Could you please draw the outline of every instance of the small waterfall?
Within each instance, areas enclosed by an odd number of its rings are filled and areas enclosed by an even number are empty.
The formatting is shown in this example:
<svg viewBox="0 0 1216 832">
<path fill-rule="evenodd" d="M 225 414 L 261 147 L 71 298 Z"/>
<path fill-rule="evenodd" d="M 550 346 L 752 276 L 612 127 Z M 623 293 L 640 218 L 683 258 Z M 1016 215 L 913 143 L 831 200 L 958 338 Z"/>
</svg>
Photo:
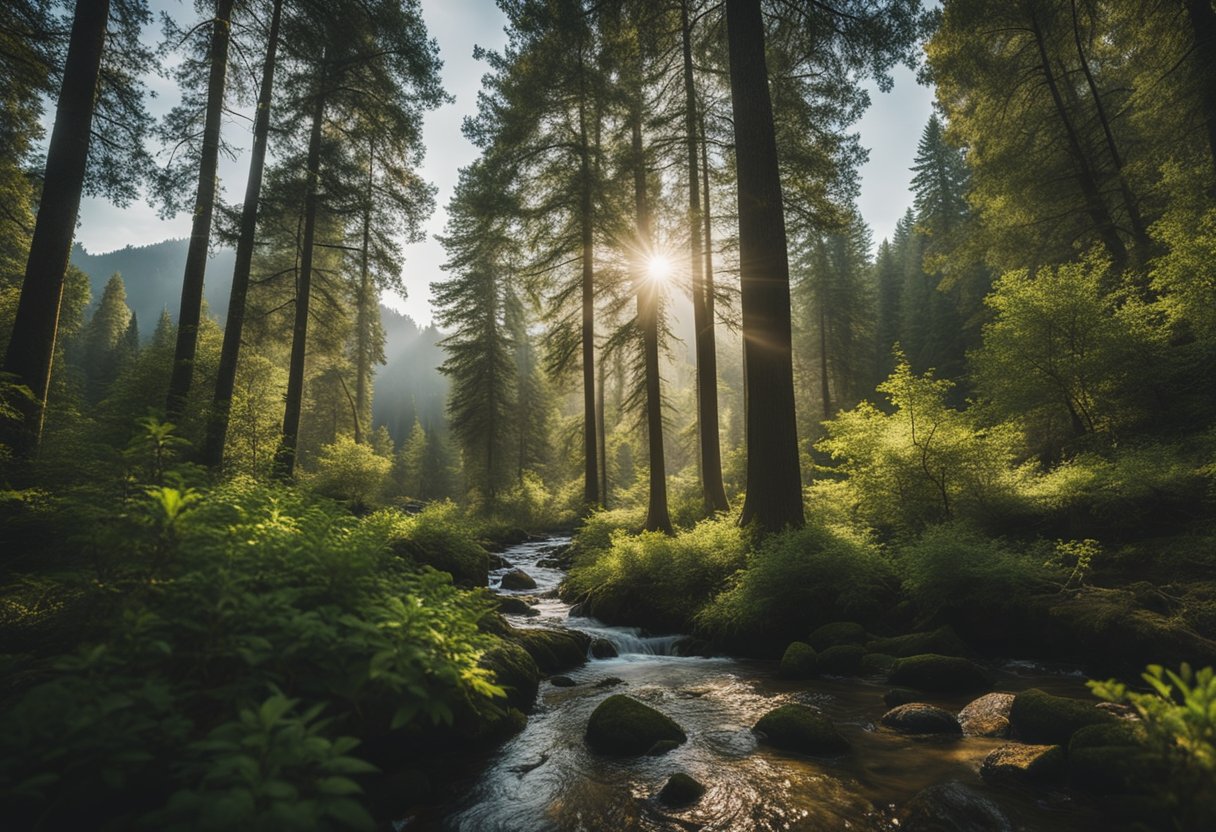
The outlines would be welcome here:
<svg viewBox="0 0 1216 832">
<path fill-rule="evenodd" d="M 671 656 L 677 655 L 674 647 L 687 636 L 676 634 L 652 636 L 643 635 L 639 628 L 631 627 L 614 627 L 606 625 L 594 618 L 575 617 L 568 619 L 567 626 L 587 634 L 594 639 L 603 639 L 613 645 L 620 656 L 635 655 Z"/>
</svg>

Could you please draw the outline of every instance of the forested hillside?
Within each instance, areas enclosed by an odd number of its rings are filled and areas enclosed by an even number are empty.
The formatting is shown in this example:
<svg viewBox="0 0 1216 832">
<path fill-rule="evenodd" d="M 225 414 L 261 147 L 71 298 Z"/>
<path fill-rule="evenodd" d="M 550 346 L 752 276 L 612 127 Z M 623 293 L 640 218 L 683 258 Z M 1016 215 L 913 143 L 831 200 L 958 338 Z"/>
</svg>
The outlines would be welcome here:
<svg viewBox="0 0 1216 832">
<path fill-rule="evenodd" d="M 1216 827 L 1216 7 L 1210 0 L 603 0 L 459 0 L 470 31 L 489 14 L 504 25 L 496 46 L 433 31 L 457 6 L 411 0 L 11 0 L 0 9 L 0 826 L 22 829 L 878 830 L 1209 830 Z M 897 127 L 911 159 L 906 184 L 868 181 L 862 116 L 908 93 L 894 79 L 913 77 L 934 95 L 933 112 Z M 115 211 L 145 201 L 164 222 L 189 220 L 189 237 L 91 255 L 79 244 L 98 199 Z M 860 207 L 879 191 L 905 212 L 889 234 Z M 434 321 L 424 327 L 381 301 L 424 292 Z M 464 116 L 459 135 L 430 132 L 447 107 Z M 433 273 L 405 258 L 423 245 L 442 253 Z M 477 78 L 451 71 L 440 57 L 472 54 Z M 468 163 L 435 168 L 459 146 Z"/>
</svg>

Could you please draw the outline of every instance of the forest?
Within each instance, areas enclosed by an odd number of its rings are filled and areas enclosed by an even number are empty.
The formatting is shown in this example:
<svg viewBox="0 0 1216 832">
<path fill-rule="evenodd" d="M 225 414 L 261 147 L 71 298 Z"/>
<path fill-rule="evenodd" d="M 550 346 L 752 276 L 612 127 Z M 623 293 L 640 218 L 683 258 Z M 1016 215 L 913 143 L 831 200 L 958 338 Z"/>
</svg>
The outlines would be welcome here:
<svg viewBox="0 0 1216 832">
<path fill-rule="evenodd" d="M 464 0 L 505 23 L 501 45 L 441 42 L 427 25 L 447 0 L 6 0 L 0 10 L 0 828 L 19 830 L 837 830 L 946 832 L 1214 830 L 1216 822 L 1216 9 L 1212 0 Z M 897 74 L 932 91 L 932 113 L 896 138 L 914 152 L 902 218 L 883 240 L 863 212 L 863 116 L 885 96 L 900 97 Z M 455 104 L 440 50 L 473 56 L 481 79 L 456 136 L 473 150 L 450 190 L 433 183 L 431 118 Z M 109 254 L 79 244 L 97 204 L 109 215 L 189 220 L 186 240 L 114 239 Z M 426 294 L 434 320 L 417 322 L 391 305 L 408 291 Z M 426 241 L 442 247 L 442 269 L 421 274 L 409 253 Z"/>
</svg>

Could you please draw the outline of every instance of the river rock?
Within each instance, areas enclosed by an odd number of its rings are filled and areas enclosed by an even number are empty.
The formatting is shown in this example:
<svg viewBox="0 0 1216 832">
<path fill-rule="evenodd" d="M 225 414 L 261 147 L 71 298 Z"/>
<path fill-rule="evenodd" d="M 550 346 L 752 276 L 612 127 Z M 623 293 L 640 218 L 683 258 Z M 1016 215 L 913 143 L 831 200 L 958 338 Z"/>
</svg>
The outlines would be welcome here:
<svg viewBox="0 0 1216 832">
<path fill-rule="evenodd" d="M 973 692 L 991 688 L 992 682 L 987 673 L 977 665 L 965 658 L 944 656 L 935 654 L 924 654 L 900 659 L 895 665 L 889 678 L 890 684 L 909 687 L 928 692 L 946 694 Z"/>
<path fill-rule="evenodd" d="M 1068 778 L 1071 786 L 1094 793 L 1108 795 L 1120 795 L 1151 790 L 1154 784 L 1168 779 L 1169 772 L 1162 758 L 1152 753 L 1145 745 L 1145 731 L 1138 723 L 1121 720 L 1113 722 L 1083 727 L 1073 734 L 1068 747 Z"/>
<path fill-rule="evenodd" d="M 501 588 L 509 590 L 514 590 L 535 589 L 537 586 L 536 581 L 529 575 L 521 569 L 516 568 L 504 573 L 501 579 Z"/>
<path fill-rule="evenodd" d="M 508 569 L 512 567 L 512 563 L 504 557 L 495 553 L 490 553 L 488 556 L 489 569 L 493 570 L 500 569 Z"/>
<path fill-rule="evenodd" d="M 877 653 L 867 653 L 862 658 L 860 668 L 862 674 L 876 676 L 888 676 L 899 658 L 887 654 Z"/>
<path fill-rule="evenodd" d="M 1018 743 L 1001 746 L 988 754 L 981 765 L 980 772 L 985 781 L 996 783 L 1042 783 L 1059 781 L 1064 774 L 1065 762 L 1064 749 L 1058 745 L 1031 745 Z"/>
<path fill-rule="evenodd" d="M 813 678 L 817 673 L 816 650 L 808 644 L 795 641 L 788 645 L 780 662 L 779 675 L 788 679 L 806 679 Z"/>
<path fill-rule="evenodd" d="M 550 684 L 556 687 L 573 687 L 577 684 L 571 677 L 562 675 L 554 676 L 549 679 Z"/>
<path fill-rule="evenodd" d="M 1117 721 L 1116 717 L 1096 707 L 1096 702 L 1076 698 L 1055 696 L 1036 689 L 1031 689 L 1017 694 L 1010 708 L 1010 736 L 1021 741 L 1031 743 L 1067 744 L 1074 733 L 1085 726 Z"/>
<path fill-rule="evenodd" d="M 606 677 L 595 684 L 594 687 L 598 689 L 604 689 L 614 687 L 622 684 L 626 684 L 623 680 L 618 677 Z"/>
<path fill-rule="evenodd" d="M 506 700 L 509 706 L 525 711 L 532 707 L 538 691 L 540 679 L 540 670 L 530 653 L 517 644 L 510 641 L 501 641 L 483 655 L 480 664 L 494 673 L 495 681 L 506 689 Z"/>
<path fill-rule="evenodd" d="M 971 736 L 1003 738 L 1008 736 L 1010 727 L 1009 715 L 1015 695 L 1010 693 L 995 692 L 987 694 L 972 701 L 959 712 L 958 716 L 964 735 Z"/>
<path fill-rule="evenodd" d="M 590 651 L 593 658 L 599 659 L 616 658 L 619 654 L 617 648 L 609 640 L 602 638 L 594 638 L 590 645 Z"/>
<path fill-rule="evenodd" d="M 823 675 L 846 676 L 857 675 L 861 669 L 862 661 L 865 654 L 865 649 L 859 645 L 845 644 L 828 648 L 817 655 L 817 668 L 819 673 Z"/>
<path fill-rule="evenodd" d="M 906 804 L 901 813 L 900 832 L 1013 832 L 1014 826 L 994 802 L 958 781 L 952 781 L 932 786 L 921 791 Z"/>
<path fill-rule="evenodd" d="M 781 749 L 815 755 L 838 754 L 848 750 L 849 744 L 828 718 L 808 706 L 796 704 L 785 704 L 767 713 L 757 722 L 753 729 L 759 736 L 761 742 Z"/>
<path fill-rule="evenodd" d="M 863 626 L 854 622 L 835 622 L 822 626 L 811 632 L 806 642 L 817 651 L 844 644 L 864 644 L 872 638 Z"/>
<path fill-rule="evenodd" d="M 674 740 L 659 740 L 650 747 L 645 754 L 648 756 L 661 756 L 679 747 L 681 743 Z"/>
<path fill-rule="evenodd" d="M 962 730 L 954 714 L 941 708 L 923 703 L 915 702 L 901 705 L 887 712 L 881 719 L 882 724 L 900 732 L 914 734 L 961 734 Z"/>
<path fill-rule="evenodd" d="M 660 791 L 658 797 L 661 802 L 670 806 L 686 806 L 696 802 L 704 793 L 706 789 L 702 784 L 687 774 L 681 772 L 672 775 Z"/>
<path fill-rule="evenodd" d="M 560 630 L 544 628 L 515 628 L 510 635 L 532 656 L 541 671 L 548 672 L 556 672 L 585 664 L 591 639 L 584 633 L 572 630 Z"/>
<path fill-rule="evenodd" d="M 627 756 L 644 754 L 658 743 L 665 740 L 681 744 L 686 741 L 687 736 L 677 723 L 662 713 L 626 695 L 617 694 L 608 697 L 595 708 L 588 721 L 585 736 L 586 743 L 596 752 L 610 755 Z"/>
<path fill-rule="evenodd" d="M 967 654 L 966 646 L 951 627 L 944 626 L 932 631 L 908 634 L 901 636 L 872 640 L 866 644 L 867 652 L 882 653 L 902 658 L 925 654 L 933 654 L 949 656 L 963 656 Z"/>
<path fill-rule="evenodd" d="M 535 616 L 539 615 L 539 611 L 534 608 L 523 598 L 516 596 L 501 595 L 497 597 L 498 609 L 500 613 L 528 616 Z"/>
</svg>

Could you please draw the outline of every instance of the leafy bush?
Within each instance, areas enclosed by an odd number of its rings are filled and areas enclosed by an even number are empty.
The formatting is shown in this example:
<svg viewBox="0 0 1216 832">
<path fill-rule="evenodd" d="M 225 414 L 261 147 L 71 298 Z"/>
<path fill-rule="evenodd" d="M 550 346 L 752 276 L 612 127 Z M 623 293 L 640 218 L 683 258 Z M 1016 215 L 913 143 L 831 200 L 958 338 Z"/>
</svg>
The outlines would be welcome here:
<svg viewBox="0 0 1216 832">
<path fill-rule="evenodd" d="M 307 479 L 319 493 L 348 502 L 352 507 L 361 508 L 368 506 L 382 491 L 392 465 L 391 458 L 378 455 L 370 445 L 356 442 L 348 436 L 340 436 L 333 444 L 323 445 L 318 456 L 315 469 Z"/>
<path fill-rule="evenodd" d="M 385 511 L 360 521 L 332 503 L 298 491 L 238 480 L 193 494 L 165 486 L 111 508 L 121 531 L 105 542 L 128 556 L 106 555 L 113 568 L 87 590 L 104 599 L 99 617 L 80 629 L 98 639 L 28 668 L 0 718 L 0 808 L 11 821 L 44 817 L 44 826 L 98 825 L 117 812 L 148 812 L 178 792 L 154 826 L 225 828 L 367 828 L 366 815 L 350 804 L 356 791 L 341 778 L 368 770 L 350 755 L 355 745 L 343 735 L 381 736 L 394 728 L 409 732 L 479 714 L 492 718 L 502 691 L 479 661 L 496 640 L 478 630 L 490 604 L 480 593 L 460 592 L 447 576 L 394 554 L 393 544 L 413 539 L 426 548 L 446 539 L 476 545 L 452 528 L 451 507 L 411 517 Z M 192 819 L 191 809 L 215 803 Z"/>
<path fill-rule="evenodd" d="M 1195 672 L 1185 662 L 1177 672 L 1152 664 L 1142 676 L 1151 690 L 1144 692 L 1131 691 L 1126 685 L 1115 680 L 1088 682 L 1095 696 L 1108 701 L 1131 704 L 1141 717 L 1149 744 L 1167 765 L 1169 777 L 1163 784 L 1163 797 L 1178 829 L 1216 829 L 1216 674 L 1210 666 Z"/>
<path fill-rule="evenodd" d="M 1026 473 L 1013 465 L 1019 436 L 1011 424 L 982 428 L 968 414 L 946 406 L 946 397 L 952 382 L 914 374 L 902 355 L 892 376 L 878 387 L 890 400 L 894 412 L 885 413 L 866 401 L 824 423 L 827 435 L 815 448 L 832 456 L 838 465 L 831 472 L 843 478 L 856 517 L 870 526 L 914 530 L 932 522 L 979 515 L 1014 496 L 1019 478 Z"/>
<path fill-rule="evenodd" d="M 727 578 L 745 563 L 746 538 L 732 518 L 704 520 L 692 529 L 672 536 L 651 532 L 634 535 L 622 530 L 611 531 L 608 547 L 578 559 L 564 587 L 564 595 L 585 601 L 592 613 L 605 620 L 646 625 L 657 629 L 686 630 L 701 606 L 723 587 Z M 585 552 L 587 538 L 580 534 L 579 544 Z M 601 525 L 591 531 L 596 535 L 603 529 Z M 601 513 L 599 523 L 607 525 Z"/>
<path fill-rule="evenodd" d="M 717 638 L 742 640 L 757 636 L 785 641 L 804 638 L 809 631 L 823 623 L 841 620 L 873 621 L 892 597 L 895 581 L 891 567 L 875 547 L 862 541 L 841 536 L 816 525 L 767 537 L 746 559 L 743 569 L 734 576 L 729 586 L 700 611 L 695 620 L 700 631 Z"/>
</svg>

